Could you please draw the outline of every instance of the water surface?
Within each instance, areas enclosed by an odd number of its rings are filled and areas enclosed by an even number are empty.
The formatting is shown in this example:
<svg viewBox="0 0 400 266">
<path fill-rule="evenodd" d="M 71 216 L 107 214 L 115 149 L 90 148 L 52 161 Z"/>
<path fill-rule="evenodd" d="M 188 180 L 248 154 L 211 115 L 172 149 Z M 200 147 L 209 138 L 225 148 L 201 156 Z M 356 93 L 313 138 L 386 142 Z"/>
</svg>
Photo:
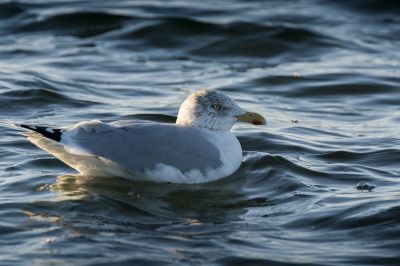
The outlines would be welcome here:
<svg viewBox="0 0 400 266">
<path fill-rule="evenodd" d="M 0 1 L 0 111 L 1 127 L 0 150 L 0 265 L 7 265 L 300 265 L 397 265 L 400 260 L 400 49 L 400 6 L 394 1 L 261 1 L 111 1 Z M 269 122 L 267 128 L 238 124 L 233 128 L 244 149 L 244 163 L 235 174 L 217 182 L 199 185 L 181 185 L 142 183 L 118 179 L 78 176 L 75 171 L 32 145 L 16 130 L 6 125 L 6 121 L 59 125 L 70 125 L 86 119 L 113 120 L 139 118 L 170 122 L 186 95 L 202 88 L 217 89 L 229 95 L 245 108 L 264 114 Z M 376 186 L 371 190 L 359 190 L 359 181 Z"/>
</svg>

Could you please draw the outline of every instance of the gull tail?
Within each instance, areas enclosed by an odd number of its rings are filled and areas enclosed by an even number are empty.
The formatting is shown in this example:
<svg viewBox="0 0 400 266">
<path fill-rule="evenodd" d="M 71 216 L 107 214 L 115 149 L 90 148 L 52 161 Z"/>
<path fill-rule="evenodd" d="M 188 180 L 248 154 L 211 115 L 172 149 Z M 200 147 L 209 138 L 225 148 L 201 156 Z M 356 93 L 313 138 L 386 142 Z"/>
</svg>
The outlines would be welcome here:
<svg viewBox="0 0 400 266">
<path fill-rule="evenodd" d="M 12 124 L 15 126 L 33 131 L 33 132 L 27 134 L 27 139 L 35 145 L 54 156 L 66 164 L 80 172 L 81 174 L 91 176 L 118 176 L 128 178 L 132 178 L 133 173 L 130 172 L 110 160 L 95 155 L 87 154 L 88 155 L 81 154 L 77 154 L 65 147 L 61 140 L 62 135 L 65 131 L 65 129 L 21 124 L 16 124 Z"/>
<path fill-rule="evenodd" d="M 49 127 L 38 126 L 22 124 L 15 124 L 16 126 L 21 127 L 26 129 L 31 130 L 40 134 L 47 138 L 55 141 L 60 142 L 62 133 L 63 133 L 63 130 L 61 129 Z"/>
</svg>

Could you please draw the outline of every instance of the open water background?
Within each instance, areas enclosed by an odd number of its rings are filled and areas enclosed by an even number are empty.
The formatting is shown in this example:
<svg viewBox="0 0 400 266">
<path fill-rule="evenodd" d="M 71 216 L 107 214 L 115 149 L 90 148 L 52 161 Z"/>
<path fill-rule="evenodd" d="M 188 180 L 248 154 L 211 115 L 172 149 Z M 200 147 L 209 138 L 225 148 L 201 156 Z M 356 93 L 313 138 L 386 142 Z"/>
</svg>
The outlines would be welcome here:
<svg viewBox="0 0 400 266">
<path fill-rule="evenodd" d="M 400 265 L 400 7 L 397 1 L 325 1 L 321 0 L 277 1 L 204 0 L 200 1 L 0 1 L 0 181 L 0 265 L 394 265 Z M 136 118 L 169 121 L 187 94 L 202 88 L 219 89 L 235 99 L 244 107 L 264 114 L 270 123 L 265 127 L 237 124 L 234 129 L 245 151 L 242 167 L 232 176 L 216 182 L 200 185 L 169 185 L 133 182 L 125 180 L 76 176 L 73 170 L 28 142 L 17 130 L 6 125 L 6 121 L 60 125 L 67 125 L 89 119 L 114 120 Z M 373 190 L 359 190 L 355 187 L 362 180 L 376 186 Z"/>
</svg>

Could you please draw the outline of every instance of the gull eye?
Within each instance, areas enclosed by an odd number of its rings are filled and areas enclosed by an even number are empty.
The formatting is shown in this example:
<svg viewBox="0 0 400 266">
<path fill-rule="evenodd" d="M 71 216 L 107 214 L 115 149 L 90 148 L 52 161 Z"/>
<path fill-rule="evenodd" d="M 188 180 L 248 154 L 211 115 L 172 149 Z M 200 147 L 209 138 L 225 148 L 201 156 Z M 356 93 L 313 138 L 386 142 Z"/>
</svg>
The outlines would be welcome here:
<svg viewBox="0 0 400 266">
<path fill-rule="evenodd" d="M 221 109 L 221 105 L 219 104 L 212 104 L 211 107 L 216 110 L 220 110 Z"/>
</svg>

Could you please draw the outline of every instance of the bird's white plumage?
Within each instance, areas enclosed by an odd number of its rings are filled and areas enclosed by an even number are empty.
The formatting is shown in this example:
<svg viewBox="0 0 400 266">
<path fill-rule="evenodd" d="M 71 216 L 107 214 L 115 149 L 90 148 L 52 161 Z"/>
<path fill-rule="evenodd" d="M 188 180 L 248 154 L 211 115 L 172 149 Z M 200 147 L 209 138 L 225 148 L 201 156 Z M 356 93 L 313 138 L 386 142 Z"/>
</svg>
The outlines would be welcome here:
<svg viewBox="0 0 400 266">
<path fill-rule="evenodd" d="M 195 168 L 185 173 L 183 173 L 175 167 L 163 164 L 157 164 L 154 168 L 146 170 L 145 174 L 148 180 L 155 181 L 163 180 L 168 176 L 169 182 L 180 183 L 202 183 L 216 180 L 231 174 L 239 168 L 242 158 L 242 150 L 240 144 L 235 136 L 230 132 L 223 131 L 221 132 L 210 132 L 210 130 L 202 129 L 214 146 L 217 147 L 220 155 L 220 159 L 222 163 L 220 167 L 214 168 L 210 168 L 204 173 Z"/>
<path fill-rule="evenodd" d="M 201 183 L 219 179 L 231 174 L 239 168 L 242 158 L 242 150 L 239 142 L 230 130 L 233 125 L 237 120 L 235 116 L 242 115 L 246 112 L 224 94 L 214 91 L 202 91 L 189 96 L 181 106 L 176 124 L 168 124 L 136 120 L 120 123 L 104 123 L 98 120 L 84 121 L 64 130 L 58 143 L 37 134 L 30 135 L 30 141 L 58 158 L 85 175 L 118 176 L 126 178 L 159 182 L 188 183 Z"/>
</svg>

